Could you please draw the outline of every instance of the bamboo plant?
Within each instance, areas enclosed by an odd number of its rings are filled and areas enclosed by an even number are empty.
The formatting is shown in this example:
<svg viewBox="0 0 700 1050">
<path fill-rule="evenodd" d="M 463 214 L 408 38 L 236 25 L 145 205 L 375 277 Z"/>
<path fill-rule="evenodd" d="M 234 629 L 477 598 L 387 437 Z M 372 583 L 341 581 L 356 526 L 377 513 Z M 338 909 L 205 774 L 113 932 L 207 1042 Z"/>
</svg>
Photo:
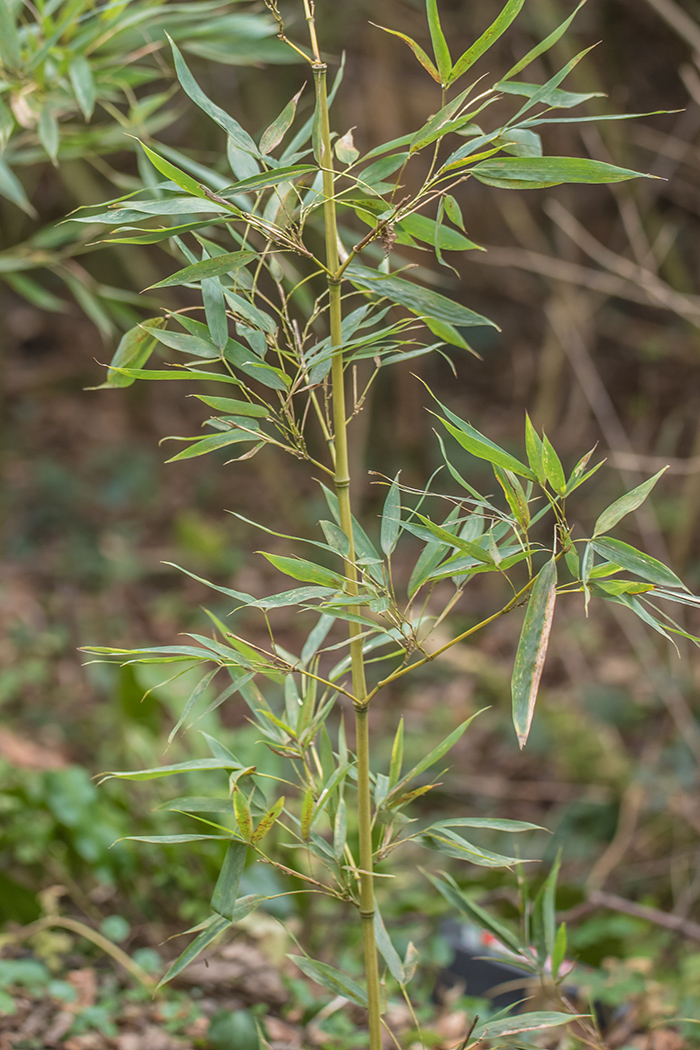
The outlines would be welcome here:
<svg viewBox="0 0 700 1050">
<path fill-rule="evenodd" d="M 290 40 L 276 0 L 266 0 L 282 38 L 309 68 L 314 100 L 310 115 L 302 120 L 302 88 L 257 140 L 202 92 L 175 43 L 171 44 L 180 85 L 192 101 L 225 132 L 233 181 L 222 190 L 220 172 L 187 174 L 150 141 L 142 150 L 163 180 L 150 188 L 73 216 L 82 222 L 106 224 L 110 243 L 163 244 L 176 258 L 178 269 L 158 286 L 196 289 L 203 303 L 152 317 L 125 334 L 111 362 L 104 386 L 120 389 L 138 381 L 184 381 L 208 412 L 204 434 L 170 439 L 184 444 L 168 463 L 223 451 L 233 464 L 273 448 L 309 465 L 329 508 L 318 537 L 288 537 L 296 553 L 262 555 L 296 586 L 262 598 L 203 580 L 237 609 L 261 616 L 270 640 L 263 646 L 210 614 L 214 635 L 192 634 L 187 643 L 129 650 L 90 646 L 97 659 L 174 665 L 174 674 L 199 666 L 202 674 L 173 733 L 201 711 L 241 698 L 270 749 L 288 763 L 284 795 L 219 741 L 206 736 L 211 758 L 107 774 L 136 781 L 208 769 L 227 786 L 220 798 L 179 798 L 168 804 L 196 826 L 160 841 L 189 843 L 215 838 L 226 847 L 208 918 L 162 980 L 169 981 L 225 930 L 266 900 L 262 894 L 238 895 L 245 864 L 264 862 L 356 912 L 364 947 L 363 984 L 325 962 L 294 955 L 300 969 L 333 993 L 367 1009 L 370 1050 L 383 1046 L 382 979 L 404 993 L 418 962 L 413 945 L 401 959 L 382 918 L 374 874 L 390 874 L 390 858 L 408 844 L 466 863 L 491 867 L 516 865 L 517 851 L 496 854 L 465 837 L 471 828 L 520 833 L 533 824 L 467 816 L 424 823 L 407 816 L 411 802 L 435 786 L 430 774 L 469 727 L 473 714 L 406 771 L 403 764 L 403 720 L 397 725 L 389 769 L 376 768 L 369 743 L 368 714 L 392 686 L 520 606 L 526 609 L 512 674 L 512 718 L 520 747 L 527 742 L 557 601 L 566 593 L 621 604 L 664 637 L 689 636 L 666 612 L 666 603 L 699 604 L 676 575 L 662 563 L 608 533 L 644 502 L 662 471 L 601 512 L 588 537 L 576 537 L 567 513 L 569 497 L 597 472 L 589 451 L 568 474 L 550 441 L 526 419 L 523 458 L 498 446 L 434 397 L 435 430 L 448 487 L 416 490 L 389 476 L 377 537 L 370 536 L 353 515 L 347 432 L 379 370 L 423 354 L 468 353 L 467 330 L 494 322 L 415 279 L 396 246 L 421 247 L 444 264 L 443 252 L 479 250 L 466 233 L 471 179 L 509 191 L 576 183 L 608 183 L 636 178 L 640 173 L 590 159 L 543 155 L 549 125 L 606 118 L 560 115 L 590 98 L 559 87 L 585 51 L 540 86 L 517 78 L 563 36 L 576 11 L 489 87 L 472 69 L 517 16 L 525 0 L 508 0 L 490 27 L 454 61 L 443 31 L 436 0 L 425 0 L 432 56 L 401 31 L 385 29 L 408 45 L 434 84 L 435 111 L 423 125 L 362 155 L 350 131 L 334 134 L 329 111 L 343 78 L 341 64 L 329 89 L 313 0 L 298 0 L 308 29 L 307 43 Z M 542 972 L 547 957 L 555 987 L 566 950 L 566 930 L 554 923 L 554 871 L 535 904 L 541 933 L 534 949 L 472 903 L 451 877 L 431 870 L 427 876 L 452 905 L 496 934 L 532 973 Z M 497 574 L 506 596 L 485 619 L 444 639 L 452 611 L 465 607 L 470 582 L 483 573 Z M 519 1015 L 475 1026 L 464 1046 L 488 1038 L 497 1043 L 571 1019 L 564 1010 Z M 453 465 L 450 443 L 491 465 L 500 497 L 482 495 Z M 275 637 L 275 612 L 280 609 L 301 611 L 311 626 L 298 654 L 287 651 Z M 393 569 L 398 542 L 421 547 L 407 582 Z M 489 106 L 503 97 L 513 102 L 511 117 L 489 129 Z M 281 829 L 296 861 L 265 847 L 272 827 Z M 354 753 L 350 751 L 338 709 L 354 715 Z M 168 363 L 146 367 L 155 353 Z"/>
</svg>

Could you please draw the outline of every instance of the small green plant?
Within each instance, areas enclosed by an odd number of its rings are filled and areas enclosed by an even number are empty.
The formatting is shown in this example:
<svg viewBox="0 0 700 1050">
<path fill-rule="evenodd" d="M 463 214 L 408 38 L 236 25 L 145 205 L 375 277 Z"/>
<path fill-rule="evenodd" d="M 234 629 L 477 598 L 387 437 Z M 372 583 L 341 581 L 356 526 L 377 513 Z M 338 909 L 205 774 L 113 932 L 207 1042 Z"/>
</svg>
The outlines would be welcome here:
<svg viewBox="0 0 700 1050">
<path fill-rule="evenodd" d="M 609 533 L 649 496 L 662 471 L 601 512 L 588 537 L 575 536 L 568 509 L 571 496 L 598 471 L 589 451 L 567 472 L 550 441 L 526 420 L 524 458 L 506 451 L 434 398 L 438 442 L 448 487 L 414 489 L 388 476 L 378 535 L 372 537 L 352 515 L 347 431 L 381 368 L 450 346 L 470 351 L 464 332 L 492 321 L 407 276 L 395 244 L 430 250 L 442 265 L 444 252 L 479 250 L 469 238 L 460 200 L 468 200 L 469 179 L 512 191 L 575 183 L 610 183 L 636 178 L 640 173 L 585 158 L 544 156 L 541 136 L 552 123 L 601 119 L 557 115 L 589 99 L 559 87 L 585 51 L 540 86 L 517 77 L 566 33 L 575 12 L 490 87 L 471 70 L 514 20 L 525 0 L 509 0 L 484 34 L 453 61 L 434 0 L 425 0 L 433 57 L 400 31 L 386 30 L 406 42 L 434 82 L 436 110 L 422 126 L 362 155 L 350 131 L 331 133 L 330 107 L 342 80 L 342 66 L 329 92 L 312 1 L 301 0 L 310 46 L 289 42 L 276 0 L 267 0 L 282 37 L 308 65 L 313 77 L 314 111 L 294 129 L 301 91 L 257 140 L 204 94 L 173 41 L 176 71 L 184 91 L 226 134 L 234 182 L 222 188 L 220 171 L 187 173 L 154 144 L 142 148 L 164 181 L 76 218 L 109 226 L 108 242 L 169 245 L 178 261 L 178 271 L 157 286 L 199 289 L 203 305 L 151 318 L 125 334 L 111 362 L 104 386 L 119 388 L 138 380 L 186 382 L 208 411 L 205 434 L 170 439 L 183 444 L 170 463 L 214 453 L 240 462 L 272 447 L 310 465 L 329 509 L 316 538 L 290 537 L 259 523 L 258 529 L 283 540 L 290 553 L 262 552 L 269 563 L 295 585 L 263 598 L 202 580 L 265 625 L 266 644 L 209 613 L 214 635 L 191 633 L 187 643 L 129 650 L 90 646 L 96 658 L 167 665 L 175 676 L 198 665 L 202 673 L 172 733 L 204 706 L 208 711 L 239 695 L 269 748 L 288 763 L 282 778 L 264 775 L 208 734 L 209 758 L 107 774 L 136 781 L 207 769 L 228 785 L 220 798 L 180 797 L 169 805 L 195 823 L 181 834 L 145 839 L 184 844 L 216 838 L 226 847 L 208 918 L 191 931 L 197 935 L 162 979 L 169 981 L 225 930 L 267 900 L 263 893 L 238 895 L 244 868 L 252 860 L 292 876 L 308 890 L 355 910 L 365 948 L 362 984 L 327 962 L 295 954 L 297 967 L 332 993 L 368 1010 L 369 1048 L 381 1050 L 384 1017 L 381 976 L 405 997 L 419 960 L 413 945 L 400 957 L 383 920 L 376 876 L 390 877 L 392 857 L 406 847 L 489 868 L 517 864 L 517 850 L 499 854 L 471 840 L 485 832 L 526 833 L 534 824 L 466 816 L 420 823 L 409 816 L 411 802 L 436 786 L 442 761 L 475 717 L 469 717 L 407 769 L 404 762 L 404 723 L 398 720 L 388 769 L 373 764 L 368 716 L 390 687 L 520 606 L 526 612 L 512 672 L 512 718 L 521 748 L 528 739 L 557 601 L 569 594 L 619 603 L 664 637 L 689 636 L 666 614 L 665 603 L 700 604 L 668 567 Z M 448 875 L 427 876 L 452 905 L 484 925 L 555 988 L 562 979 L 567 930 L 554 924 L 555 870 L 531 908 L 535 929 L 521 941 L 471 902 Z M 464 1046 L 486 1038 L 498 1045 L 572 1020 L 564 1008 L 474 1023 Z M 474 577 L 487 573 L 502 581 L 502 598 L 490 615 L 442 640 Z M 491 465 L 500 497 L 482 495 L 450 459 L 449 442 Z M 296 610 L 307 634 L 297 653 L 278 642 L 278 611 Z M 398 542 L 422 545 L 406 581 L 395 567 Z M 490 105 L 503 98 L 514 103 L 507 122 L 486 127 Z M 153 352 L 181 354 L 183 359 L 149 369 Z M 345 712 L 354 714 L 352 749 L 346 735 Z"/>
</svg>

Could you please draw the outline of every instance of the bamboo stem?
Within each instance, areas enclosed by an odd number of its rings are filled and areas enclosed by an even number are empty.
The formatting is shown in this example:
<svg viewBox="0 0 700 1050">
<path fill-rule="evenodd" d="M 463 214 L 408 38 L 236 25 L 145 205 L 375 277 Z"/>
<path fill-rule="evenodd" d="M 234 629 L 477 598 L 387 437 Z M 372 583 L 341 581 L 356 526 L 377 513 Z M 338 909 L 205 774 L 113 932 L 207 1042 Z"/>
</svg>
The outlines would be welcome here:
<svg viewBox="0 0 700 1050">
<path fill-rule="evenodd" d="M 345 563 L 348 593 L 358 595 L 358 582 L 353 537 L 342 338 L 341 281 L 330 130 L 325 65 L 318 60 L 314 65 L 317 112 L 320 125 L 317 146 L 318 158 L 323 174 L 324 215 L 331 343 L 333 350 L 331 378 L 334 440 L 335 488 L 338 501 L 340 524 L 348 540 L 348 553 Z M 368 704 L 361 627 L 358 623 L 349 623 L 351 665 L 355 712 L 358 794 L 360 906 L 368 1003 L 370 1050 L 381 1050 L 381 1012 L 378 958 L 374 930 L 374 893 Z M 318 55 L 314 32 L 311 42 Z"/>
</svg>

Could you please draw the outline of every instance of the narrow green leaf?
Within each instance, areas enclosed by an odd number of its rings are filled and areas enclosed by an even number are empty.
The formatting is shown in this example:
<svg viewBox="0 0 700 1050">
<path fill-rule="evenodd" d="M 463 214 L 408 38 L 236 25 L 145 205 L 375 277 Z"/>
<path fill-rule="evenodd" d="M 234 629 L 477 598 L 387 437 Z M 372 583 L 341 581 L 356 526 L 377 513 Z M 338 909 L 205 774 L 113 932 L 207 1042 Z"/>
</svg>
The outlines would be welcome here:
<svg viewBox="0 0 700 1050">
<path fill-rule="evenodd" d="M 174 41 L 168 36 L 173 53 L 176 72 L 180 84 L 189 98 L 224 130 L 238 149 L 255 157 L 260 157 L 260 152 L 254 141 L 238 122 L 208 98 L 196 82 Z"/>
<path fill-rule="evenodd" d="M 557 567 L 553 556 L 539 572 L 530 596 L 522 629 L 511 680 L 513 720 L 520 748 L 524 748 L 530 729 L 552 624 L 556 595 Z"/>
<path fill-rule="evenodd" d="M 262 134 L 259 145 L 260 153 L 264 155 L 271 153 L 282 140 L 293 122 L 296 112 L 297 103 L 304 88 L 302 87 L 284 108 L 277 118 L 268 126 Z"/>
<path fill-rule="evenodd" d="M 56 164 L 59 145 L 59 128 L 57 118 L 47 104 L 42 110 L 37 129 L 39 139 L 43 147 L 54 165 Z"/>
<path fill-rule="evenodd" d="M 367 997 L 365 992 L 358 983 L 340 971 L 329 965 L 312 959 L 306 956 L 289 955 L 288 957 L 310 978 L 335 995 L 340 995 L 354 1002 L 361 1007 L 367 1008 Z"/>
<path fill-rule="evenodd" d="M 399 537 L 401 526 L 401 512 L 400 491 L 397 474 L 389 487 L 383 508 L 381 522 L 380 545 L 384 553 L 388 556 L 392 554 L 396 546 Z"/>
<path fill-rule="evenodd" d="M 480 710 L 464 721 L 444 739 L 441 743 L 437 745 L 416 764 L 401 780 L 397 786 L 389 795 L 388 799 L 395 795 L 398 791 L 442 758 L 460 739 L 472 721 L 482 711 Z"/>
<path fill-rule="evenodd" d="M 497 327 L 493 322 L 438 293 L 400 278 L 386 276 L 381 273 L 353 263 L 348 269 L 347 274 L 350 281 L 357 286 L 405 307 L 417 315 L 431 318 L 461 327 L 486 326 Z"/>
<path fill-rule="evenodd" d="M 510 79 L 515 76 L 548 50 L 563 36 L 578 12 L 587 0 L 581 0 L 573 12 L 551 33 L 543 40 L 536 45 L 506 73 L 502 82 Z"/>
<path fill-rule="evenodd" d="M 491 441 L 470 425 L 461 420 L 458 427 L 442 419 L 443 424 L 460 445 L 476 456 L 530 480 L 536 480 L 533 472 L 521 462 Z"/>
<path fill-rule="evenodd" d="M 69 67 L 69 76 L 77 102 L 86 120 L 90 121 L 95 106 L 96 96 L 96 90 L 93 75 L 89 62 L 83 54 L 78 54 L 72 60 Z"/>
<path fill-rule="evenodd" d="M 400 958 L 391 940 L 379 910 L 375 904 L 374 927 L 376 945 L 385 961 L 390 972 L 399 985 L 404 986 L 404 969 Z"/>
<path fill-rule="evenodd" d="M 215 676 L 219 672 L 220 668 L 216 667 L 211 670 L 197 683 L 185 704 L 181 715 L 168 737 L 168 744 L 169 746 L 179 730 L 186 720 L 191 711 L 202 697 Z"/>
<path fill-rule="evenodd" d="M 477 40 L 456 62 L 448 83 L 453 83 L 467 71 L 492 45 L 506 30 L 514 20 L 522 7 L 525 0 L 509 0 L 499 15 Z"/>
<path fill-rule="evenodd" d="M 215 277 L 201 280 L 201 292 L 207 326 L 212 340 L 218 349 L 222 351 L 229 341 L 229 334 L 225 303 L 220 281 Z"/>
<path fill-rule="evenodd" d="M 312 819 L 314 807 L 314 797 L 310 788 L 307 788 L 302 802 L 300 825 L 301 836 L 304 841 L 308 842 L 310 836 Z"/>
<path fill-rule="evenodd" d="M 431 825 L 430 828 L 461 827 L 480 828 L 515 833 L 533 830 L 543 830 L 542 826 L 523 821 L 504 818 L 486 818 L 472 817 L 462 818 L 458 817 L 441 820 Z M 425 831 L 430 830 L 426 827 Z"/>
<path fill-rule="evenodd" d="M 240 767 L 238 760 L 216 759 L 212 758 L 192 760 L 170 765 L 135 771 L 112 771 L 102 774 L 100 782 L 112 778 L 138 781 L 143 780 L 149 780 L 183 773 L 216 770 L 232 770 Z"/>
<path fill-rule="evenodd" d="M 171 966 L 158 984 L 158 989 L 182 972 L 188 965 L 226 929 L 231 925 L 230 920 L 220 915 L 216 915 L 213 920 L 188 946 Z"/>
<path fill-rule="evenodd" d="M 452 547 L 464 552 L 481 563 L 493 564 L 494 560 L 488 552 L 479 544 L 465 539 L 435 524 L 419 513 L 417 516 L 424 524 L 430 533 Z"/>
<path fill-rule="evenodd" d="M 572 108 L 596 97 L 605 97 L 605 93 L 599 92 L 579 93 L 569 92 L 556 88 L 552 88 L 547 92 L 546 101 L 547 105 L 556 108 Z M 507 94 L 522 95 L 531 99 L 541 91 L 542 85 L 530 84 L 512 81 L 513 82 L 502 82 L 496 85 L 496 89 Z M 507 134 L 510 135 L 513 129 L 509 129 Z"/>
<path fill-rule="evenodd" d="M 442 84 L 447 86 L 451 81 L 452 63 L 449 50 L 440 21 L 438 9 L 436 0 L 426 0 L 426 6 L 429 30 L 434 53 Z"/>
<path fill-rule="evenodd" d="M 111 361 L 108 369 L 106 382 L 93 389 L 118 388 L 130 386 L 136 380 L 122 372 L 115 371 L 115 368 L 131 368 L 140 369 L 147 362 L 156 346 L 158 341 L 153 333 L 154 329 L 163 328 L 167 322 L 165 318 L 151 318 L 129 330 L 121 339 Z"/>
<path fill-rule="evenodd" d="M 247 843 L 233 840 L 229 845 L 223 863 L 211 900 L 211 906 L 214 911 L 228 920 L 233 921 L 234 910 L 238 896 L 241 878 L 244 870 L 247 853 Z"/>
<path fill-rule="evenodd" d="M 552 978 L 556 981 L 562 964 L 566 956 L 567 944 L 567 932 L 566 923 L 562 921 L 557 930 L 553 951 L 551 957 Z"/>
<path fill-rule="evenodd" d="M 422 872 L 453 907 L 462 912 L 466 917 L 491 933 L 504 945 L 517 955 L 521 956 L 523 949 L 518 939 L 508 928 L 504 926 L 489 913 L 464 895 L 450 876 L 446 875 L 442 877 L 434 876 L 427 872 Z"/>
<path fill-rule="evenodd" d="M 410 48 L 422 66 L 427 70 L 430 75 L 438 84 L 442 84 L 442 79 L 440 74 L 431 60 L 423 49 L 411 38 L 405 34 L 371 22 L 370 24 L 382 30 L 403 40 Z"/>
<path fill-rule="evenodd" d="M 156 169 L 182 189 L 196 197 L 207 199 L 207 195 L 198 181 L 163 157 L 159 155 L 139 140 L 139 144 L 146 155 Z"/>
<path fill-rule="evenodd" d="M 653 178 L 654 176 L 586 158 L 566 157 L 511 157 L 484 161 L 469 170 L 479 181 L 491 186 L 508 189 L 530 189 L 545 188 L 566 183 L 601 184 L 618 182 L 640 177 Z"/>
<path fill-rule="evenodd" d="M 17 13 L 13 6 L 7 3 L 7 0 L 0 3 L 0 56 L 3 65 L 10 69 L 15 69 L 19 68 L 21 61 L 20 41 L 17 26 Z"/>
<path fill-rule="evenodd" d="M 635 575 L 659 585 L 688 590 L 681 580 L 665 565 L 652 557 L 617 539 L 592 539 L 590 544 L 597 553 L 610 561 L 631 572 Z"/>
<path fill-rule="evenodd" d="M 389 777 L 389 790 L 393 789 L 399 781 L 403 762 L 404 742 L 404 719 L 402 717 L 397 728 L 392 747 Z"/>
<path fill-rule="evenodd" d="M 622 518 L 642 505 L 654 487 L 656 483 L 669 467 L 664 467 L 651 478 L 627 493 L 604 510 L 598 518 L 595 524 L 593 534 L 594 538 L 612 529 Z"/>
<path fill-rule="evenodd" d="M 201 401 L 209 407 L 214 409 L 227 415 L 247 416 L 259 418 L 268 418 L 271 410 L 265 405 L 259 405 L 246 401 L 236 399 L 221 397 L 214 397 L 203 395 L 190 395 Z"/>
<path fill-rule="evenodd" d="M 203 260 L 187 266 L 166 278 L 149 287 L 149 289 L 177 286 L 214 277 L 233 273 L 249 264 L 252 260 L 257 258 L 257 253 L 246 250 L 241 250 Z"/>
<path fill-rule="evenodd" d="M 565 495 L 567 486 L 564 471 L 560 460 L 556 452 L 551 443 L 545 434 L 543 434 L 542 445 L 542 462 L 546 478 L 554 491 L 561 496 Z"/>
<path fill-rule="evenodd" d="M 344 797 L 339 799 L 334 825 L 333 842 L 333 853 L 337 861 L 340 862 L 343 856 L 347 839 L 347 809 Z"/>
<path fill-rule="evenodd" d="M 498 1020 L 484 1022 L 478 1025 L 470 1035 L 476 1041 L 498 1038 L 529 1032 L 538 1031 L 571 1023 L 584 1015 L 560 1012 L 532 1012 Z"/>
<path fill-rule="evenodd" d="M 198 841 L 211 840 L 229 840 L 231 836 L 222 834 L 185 833 L 186 834 L 160 835 L 127 836 L 128 841 L 135 841 L 153 844 L 168 845 L 174 845 Z"/>
<path fill-rule="evenodd" d="M 342 578 L 337 573 L 304 559 L 275 555 L 264 552 L 259 552 L 280 571 L 293 578 L 301 581 L 339 589 L 342 589 Z"/>
<path fill-rule="evenodd" d="M 457 834 L 445 829 L 441 831 L 429 831 L 423 832 L 416 836 L 415 840 L 424 846 L 438 851 L 447 856 L 483 867 L 510 867 L 517 863 L 518 857 L 505 855 L 483 849 L 466 840 Z"/>
<path fill-rule="evenodd" d="M 36 210 L 30 202 L 20 181 L 2 157 L 0 157 L 0 195 L 5 197 L 21 209 L 32 218 L 36 218 L 37 214 Z"/>
<path fill-rule="evenodd" d="M 185 449 L 166 460 L 167 464 L 202 456 L 236 444 L 260 440 L 263 436 L 261 431 L 251 432 L 242 429 L 238 429 L 233 431 L 195 439 L 187 439 L 193 442 Z"/>
</svg>

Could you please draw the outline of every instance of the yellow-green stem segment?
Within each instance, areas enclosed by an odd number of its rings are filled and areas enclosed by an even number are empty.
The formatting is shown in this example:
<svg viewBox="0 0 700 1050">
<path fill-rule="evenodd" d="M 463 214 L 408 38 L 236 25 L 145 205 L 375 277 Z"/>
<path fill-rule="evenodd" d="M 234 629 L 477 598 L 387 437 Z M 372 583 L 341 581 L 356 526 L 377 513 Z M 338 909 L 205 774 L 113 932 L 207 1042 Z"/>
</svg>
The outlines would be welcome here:
<svg viewBox="0 0 700 1050">
<path fill-rule="evenodd" d="M 342 339 L 342 318 L 340 266 L 334 193 L 334 178 L 327 93 L 326 66 L 317 61 L 314 65 L 317 113 L 320 124 L 317 145 L 323 177 L 326 264 L 329 272 L 328 285 L 331 345 L 333 349 L 331 376 L 334 440 L 335 489 L 338 501 L 340 524 L 348 540 L 349 550 L 345 565 L 348 594 L 357 595 L 358 589 L 352 522 Z M 374 903 L 372 829 L 367 692 L 360 624 L 349 623 L 351 663 L 355 713 L 358 795 L 360 905 L 368 1002 L 370 1050 L 381 1050 L 381 1013 L 378 959 L 374 930 Z"/>
</svg>

